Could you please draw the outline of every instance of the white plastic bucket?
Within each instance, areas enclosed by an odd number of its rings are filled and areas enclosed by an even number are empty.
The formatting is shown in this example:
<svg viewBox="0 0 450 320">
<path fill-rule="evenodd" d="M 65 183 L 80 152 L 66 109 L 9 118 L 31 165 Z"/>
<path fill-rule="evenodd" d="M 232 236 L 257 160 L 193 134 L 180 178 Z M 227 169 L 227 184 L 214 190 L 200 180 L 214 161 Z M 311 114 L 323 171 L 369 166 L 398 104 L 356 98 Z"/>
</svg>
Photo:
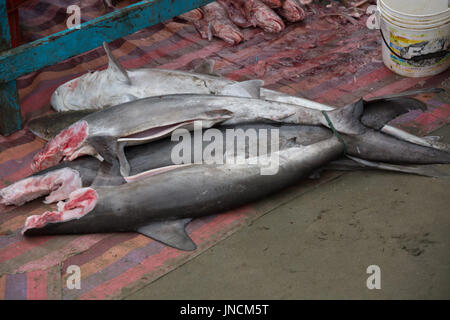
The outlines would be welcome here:
<svg viewBox="0 0 450 320">
<path fill-rule="evenodd" d="M 384 64 L 390 69 L 398 74 L 409 77 L 422 77 L 435 75 L 446 70 L 450 65 L 450 11 L 448 7 L 449 0 L 378 0 L 377 5 L 380 18 L 380 27 L 383 40 L 382 47 L 382 53 Z"/>
</svg>

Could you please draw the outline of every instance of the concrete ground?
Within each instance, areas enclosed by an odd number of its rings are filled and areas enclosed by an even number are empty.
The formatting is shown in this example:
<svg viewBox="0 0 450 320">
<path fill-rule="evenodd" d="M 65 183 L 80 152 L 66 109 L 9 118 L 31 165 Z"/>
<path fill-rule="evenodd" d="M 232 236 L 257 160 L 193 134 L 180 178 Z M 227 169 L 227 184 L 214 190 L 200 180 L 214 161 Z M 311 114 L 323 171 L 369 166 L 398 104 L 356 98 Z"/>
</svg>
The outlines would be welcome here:
<svg viewBox="0 0 450 320">
<path fill-rule="evenodd" d="M 280 206 L 182 266 L 171 272 L 129 297 L 131 299 L 362 299 L 450 299 L 450 179 L 436 179 L 396 173 L 369 171 L 347 172 L 334 180 L 311 190 Z M 369 290 L 365 283 L 370 275 L 365 272 L 369 265 L 378 265 L 381 271 L 381 290 Z M 445 141 L 450 142 L 450 124 L 434 133 L 445 136 Z M 443 168 L 450 173 L 450 165 Z"/>
</svg>

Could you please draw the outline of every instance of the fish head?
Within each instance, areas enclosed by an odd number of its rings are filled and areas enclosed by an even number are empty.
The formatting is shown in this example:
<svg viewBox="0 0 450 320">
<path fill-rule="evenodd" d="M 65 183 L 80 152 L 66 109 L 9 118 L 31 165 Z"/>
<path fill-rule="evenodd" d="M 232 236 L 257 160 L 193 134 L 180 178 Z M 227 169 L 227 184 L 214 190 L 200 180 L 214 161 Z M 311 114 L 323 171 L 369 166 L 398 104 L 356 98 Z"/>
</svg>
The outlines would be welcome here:
<svg viewBox="0 0 450 320">
<path fill-rule="evenodd" d="M 71 80 L 59 86 L 53 93 L 50 101 L 52 106 L 56 111 L 79 110 L 96 107 L 92 98 L 97 94 L 101 94 L 99 90 L 102 84 L 102 71 L 96 71 L 94 72 L 89 72 L 77 78 Z"/>
<path fill-rule="evenodd" d="M 82 155 L 89 154 L 95 155 L 95 150 L 85 143 L 88 133 L 88 122 L 81 120 L 63 130 L 45 145 L 43 149 L 35 155 L 32 161 L 31 168 L 33 172 L 37 172 L 46 169 L 55 165 L 64 160 L 62 159 L 71 161 L 76 158 Z"/>
</svg>

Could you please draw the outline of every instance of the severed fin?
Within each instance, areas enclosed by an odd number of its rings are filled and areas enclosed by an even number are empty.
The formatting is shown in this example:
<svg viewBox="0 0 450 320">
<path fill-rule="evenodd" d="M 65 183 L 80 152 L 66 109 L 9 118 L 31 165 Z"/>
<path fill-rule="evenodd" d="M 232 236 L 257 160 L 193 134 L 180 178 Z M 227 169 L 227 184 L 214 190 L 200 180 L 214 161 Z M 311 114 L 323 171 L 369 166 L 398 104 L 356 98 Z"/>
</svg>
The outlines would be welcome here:
<svg viewBox="0 0 450 320">
<path fill-rule="evenodd" d="M 441 88 L 423 88 L 425 89 L 421 89 L 415 90 L 402 92 L 400 93 L 392 94 L 366 99 L 368 102 L 376 100 L 385 99 L 397 98 L 406 97 L 416 96 L 417 95 L 429 93 L 440 93 L 445 92 L 445 89 Z"/>
<path fill-rule="evenodd" d="M 107 186 L 120 185 L 126 183 L 126 180 L 122 176 L 120 172 L 120 166 L 117 160 L 110 163 L 103 161 L 100 165 L 99 169 L 95 178 L 91 185 L 92 186 Z"/>
<path fill-rule="evenodd" d="M 130 173 L 130 166 L 124 152 L 124 148 L 127 142 L 117 142 L 117 138 L 110 136 L 92 136 L 87 139 L 87 143 L 96 150 L 99 155 L 107 162 L 110 164 L 119 161 L 120 169 L 120 173 L 124 176 L 128 176 Z"/>
<path fill-rule="evenodd" d="M 365 127 L 361 124 L 360 119 L 363 113 L 364 109 L 364 103 L 362 99 L 352 104 L 331 111 L 327 111 L 326 113 L 334 128 L 338 131 L 342 133 L 349 134 L 360 134 L 365 132 Z M 322 122 L 325 126 L 330 127 L 330 126 L 325 116 Z"/>
<path fill-rule="evenodd" d="M 347 157 L 353 161 L 361 167 L 359 168 L 371 168 L 389 171 L 408 173 L 424 176 L 430 177 L 441 178 L 450 178 L 450 173 L 440 170 L 437 165 L 398 165 L 386 163 L 378 162 L 374 162 L 370 161 L 347 155 Z"/>
<path fill-rule="evenodd" d="M 261 88 L 264 84 L 264 80 L 249 80 L 241 82 L 235 83 L 225 86 L 220 93 L 220 95 L 236 96 L 241 97 L 255 98 L 259 99 L 261 96 L 260 92 Z"/>
<path fill-rule="evenodd" d="M 120 64 L 113 55 L 110 49 L 108 44 L 104 41 L 103 46 L 108 58 L 108 72 L 116 78 L 116 79 L 129 85 L 131 85 L 131 82 L 128 75 L 126 71 Z"/>
<path fill-rule="evenodd" d="M 413 98 L 383 98 L 369 101 L 364 101 L 364 111 L 360 121 L 366 126 L 378 130 L 391 121 L 401 115 L 413 110 L 420 110 L 424 111 L 427 109 L 427 105 L 421 101 Z"/>
<path fill-rule="evenodd" d="M 205 60 L 194 68 L 193 71 L 193 72 L 201 74 L 212 75 L 216 76 L 218 75 L 214 73 L 214 67 L 215 61 L 210 59 L 206 59 L 208 60 Z"/>
<path fill-rule="evenodd" d="M 191 221 L 191 217 L 186 219 L 174 220 L 154 222 L 145 226 L 139 227 L 136 231 L 142 234 L 160 242 L 164 244 L 180 250 L 189 251 L 195 250 L 197 246 L 187 234 L 185 230 L 185 226 Z"/>
</svg>

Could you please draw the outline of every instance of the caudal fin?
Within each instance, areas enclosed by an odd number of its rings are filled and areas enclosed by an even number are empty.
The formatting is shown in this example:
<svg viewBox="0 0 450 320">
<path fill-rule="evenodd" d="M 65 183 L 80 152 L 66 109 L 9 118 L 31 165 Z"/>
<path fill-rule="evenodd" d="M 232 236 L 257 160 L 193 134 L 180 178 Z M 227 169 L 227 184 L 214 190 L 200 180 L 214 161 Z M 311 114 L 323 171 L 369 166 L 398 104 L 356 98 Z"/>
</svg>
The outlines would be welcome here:
<svg viewBox="0 0 450 320">
<path fill-rule="evenodd" d="M 364 110 L 360 121 L 366 126 L 378 130 L 388 123 L 399 116 L 413 110 L 420 110 L 425 111 L 427 108 L 426 104 L 419 100 L 412 98 L 385 98 L 368 101 L 364 101 Z"/>
</svg>

